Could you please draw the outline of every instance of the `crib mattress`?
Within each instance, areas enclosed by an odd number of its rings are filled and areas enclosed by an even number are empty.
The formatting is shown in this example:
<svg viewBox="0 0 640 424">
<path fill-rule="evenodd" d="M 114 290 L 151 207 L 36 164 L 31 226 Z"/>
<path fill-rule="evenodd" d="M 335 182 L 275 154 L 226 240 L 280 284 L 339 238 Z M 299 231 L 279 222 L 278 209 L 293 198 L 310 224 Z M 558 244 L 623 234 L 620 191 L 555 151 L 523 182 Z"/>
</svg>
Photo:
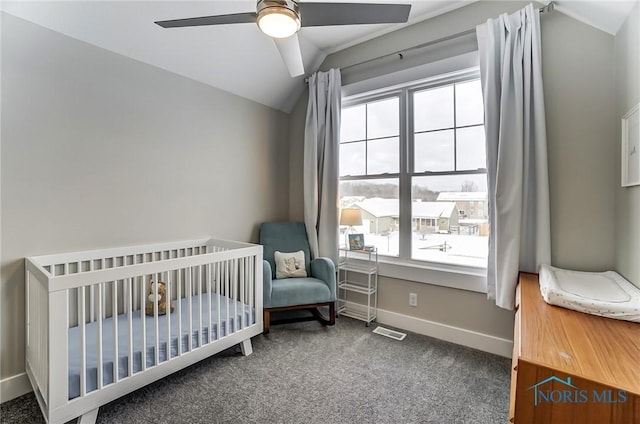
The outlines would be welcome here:
<svg viewBox="0 0 640 424">
<path fill-rule="evenodd" d="M 636 322 L 640 322 L 640 289 L 635 286 L 614 271 L 610 271 L 598 273 L 566 270 L 542 264 L 539 274 L 540 288 L 542 296 L 547 303 L 585 313 L 611 318 Z"/>
<path fill-rule="evenodd" d="M 198 321 L 200 304 L 200 295 L 191 296 L 191 318 L 192 322 L 191 349 L 189 345 L 189 298 L 183 298 L 180 302 L 181 334 L 178 338 L 178 304 L 174 299 L 175 310 L 169 315 L 159 315 L 158 320 L 158 332 L 157 336 L 159 363 L 167 361 L 167 317 L 170 316 L 170 354 L 172 358 L 178 355 L 178 340 L 183 353 L 208 343 L 210 330 L 212 342 L 218 339 L 241 329 L 243 312 L 245 327 L 255 323 L 255 310 L 248 305 L 230 299 L 212 293 L 210 306 L 208 293 L 203 293 L 202 298 L 202 335 Z M 145 324 L 145 346 L 146 356 L 145 363 L 147 368 L 156 365 L 156 328 L 154 318 L 138 311 L 132 311 L 132 333 L 133 359 L 132 364 L 133 374 L 142 371 L 143 355 L 143 343 L 142 318 Z M 69 400 L 80 396 L 81 354 L 81 333 L 79 327 L 71 327 L 68 332 L 69 356 Z M 86 340 L 86 393 L 97 390 L 98 372 L 98 323 L 94 322 L 85 326 Z M 102 355 L 103 385 L 113 384 L 114 348 L 114 318 L 102 319 Z M 117 315 L 118 345 L 118 379 L 129 377 L 129 319 L 127 314 Z M 211 313 L 212 326 L 209 330 L 209 309 Z M 220 307 L 220 325 L 218 325 L 218 303 Z"/>
</svg>

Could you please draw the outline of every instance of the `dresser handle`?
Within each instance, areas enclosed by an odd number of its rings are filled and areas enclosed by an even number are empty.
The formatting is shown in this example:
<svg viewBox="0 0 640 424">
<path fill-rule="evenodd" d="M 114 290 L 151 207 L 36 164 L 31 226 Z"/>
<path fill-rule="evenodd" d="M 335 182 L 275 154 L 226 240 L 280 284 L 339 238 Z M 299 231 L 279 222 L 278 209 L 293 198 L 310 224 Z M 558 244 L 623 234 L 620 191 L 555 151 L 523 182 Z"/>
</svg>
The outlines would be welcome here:
<svg viewBox="0 0 640 424">
<path fill-rule="evenodd" d="M 518 365 L 514 366 L 513 370 L 516 371 L 518 370 Z"/>
</svg>

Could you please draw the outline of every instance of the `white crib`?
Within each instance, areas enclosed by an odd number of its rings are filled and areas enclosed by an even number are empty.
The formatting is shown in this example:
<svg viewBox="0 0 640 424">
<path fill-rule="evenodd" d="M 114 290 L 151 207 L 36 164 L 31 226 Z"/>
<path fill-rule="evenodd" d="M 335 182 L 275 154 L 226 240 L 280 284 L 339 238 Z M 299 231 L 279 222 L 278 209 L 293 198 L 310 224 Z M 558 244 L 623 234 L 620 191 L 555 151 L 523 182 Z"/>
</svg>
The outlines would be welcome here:
<svg viewBox="0 0 640 424">
<path fill-rule="evenodd" d="M 243 243 L 209 239 L 171 243 L 51 255 L 26 258 L 26 371 L 45 419 L 48 423 L 62 423 L 77 417 L 80 424 L 95 422 L 99 407 L 130 392 L 234 345 L 240 344 L 244 355 L 252 353 L 250 337 L 263 333 L 262 273 L 262 246 Z M 160 315 L 157 301 L 152 303 L 153 315 L 144 315 L 150 281 L 160 281 L 166 284 L 168 298 L 173 300 L 174 312 Z"/>
</svg>

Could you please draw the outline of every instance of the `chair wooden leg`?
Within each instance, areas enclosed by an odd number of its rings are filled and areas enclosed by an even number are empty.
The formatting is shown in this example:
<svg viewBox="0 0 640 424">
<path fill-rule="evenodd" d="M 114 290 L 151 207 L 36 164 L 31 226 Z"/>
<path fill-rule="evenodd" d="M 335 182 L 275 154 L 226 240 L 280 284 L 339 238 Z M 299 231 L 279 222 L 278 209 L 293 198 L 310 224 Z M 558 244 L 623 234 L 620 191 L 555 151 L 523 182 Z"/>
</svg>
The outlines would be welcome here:
<svg viewBox="0 0 640 424">
<path fill-rule="evenodd" d="M 270 330 L 270 311 L 267 309 L 263 309 L 263 334 L 268 334 Z"/>
<path fill-rule="evenodd" d="M 330 326 L 335 325 L 335 302 L 331 302 L 327 305 L 329 306 L 329 317 L 325 318 L 320 311 L 316 308 L 310 309 L 315 318 L 323 324 L 321 325 L 328 325 Z"/>
</svg>

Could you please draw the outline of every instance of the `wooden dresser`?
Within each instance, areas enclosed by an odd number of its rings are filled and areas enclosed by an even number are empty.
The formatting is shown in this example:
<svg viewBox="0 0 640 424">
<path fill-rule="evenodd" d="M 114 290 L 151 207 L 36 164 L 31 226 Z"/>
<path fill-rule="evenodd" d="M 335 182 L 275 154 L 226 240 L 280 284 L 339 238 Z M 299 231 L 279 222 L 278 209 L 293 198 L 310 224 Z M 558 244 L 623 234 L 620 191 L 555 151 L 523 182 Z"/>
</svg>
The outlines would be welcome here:
<svg viewBox="0 0 640 424">
<path fill-rule="evenodd" d="M 640 423 L 640 324 L 590 315 L 547 304 L 541 296 L 538 283 L 538 275 L 521 273 L 516 295 L 516 307 L 509 419 L 514 424 L 542 423 L 546 424 L 591 423 L 595 424 L 614 423 L 627 424 Z"/>
</svg>

